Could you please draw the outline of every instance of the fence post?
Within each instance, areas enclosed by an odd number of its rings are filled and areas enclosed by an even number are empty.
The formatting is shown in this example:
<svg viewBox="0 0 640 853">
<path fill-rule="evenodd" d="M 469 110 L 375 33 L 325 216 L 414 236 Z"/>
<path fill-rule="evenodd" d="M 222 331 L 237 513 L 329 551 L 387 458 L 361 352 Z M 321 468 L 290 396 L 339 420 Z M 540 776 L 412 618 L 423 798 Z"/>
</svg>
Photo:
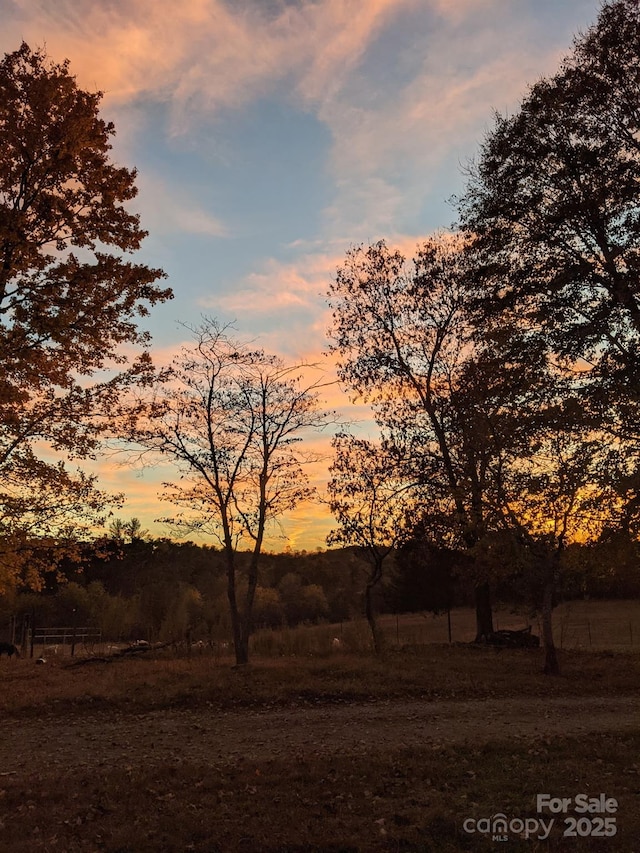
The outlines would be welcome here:
<svg viewBox="0 0 640 853">
<path fill-rule="evenodd" d="M 74 608 L 72 612 L 72 626 L 71 649 L 71 655 L 73 658 L 75 654 L 76 632 L 76 609 Z"/>
<path fill-rule="evenodd" d="M 33 610 L 32 613 L 30 627 L 31 632 L 30 639 L 30 658 L 33 658 L 34 654 L 35 632 L 35 610 Z"/>
<path fill-rule="evenodd" d="M 22 654 L 26 656 L 28 649 L 30 616 L 27 614 L 23 614 L 20 643 Z"/>
</svg>

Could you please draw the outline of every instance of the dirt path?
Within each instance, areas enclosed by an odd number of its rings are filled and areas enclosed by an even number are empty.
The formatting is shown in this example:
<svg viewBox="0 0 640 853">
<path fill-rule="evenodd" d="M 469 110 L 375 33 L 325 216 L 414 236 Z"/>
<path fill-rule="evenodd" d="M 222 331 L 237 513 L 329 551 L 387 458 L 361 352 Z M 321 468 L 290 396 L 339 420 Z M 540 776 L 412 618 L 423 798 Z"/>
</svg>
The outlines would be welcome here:
<svg viewBox="0 0 640 853">
<path fill-rule="evenodd" d="M 0 777 L 38 773 L 51 774 L 113 766 L 157 765 L 182 762 L 220 766 L 250 758 L 256 760 L 274 757 L 367 752 L 380 748 L 410 748 L 468 742 L 476 744 L 498 740 L 632 730 L 640 724 L 640 703 L 637 697 L 604 698 L 521 699 L 460 702 L 394 701 L 351 705 L 223 712 L 205 709 L 159 711 L 136 715 L 102 712 L 69 719 L 52 716 L 41 719 L 5 721 L 0 746 Z"/>
</svg>

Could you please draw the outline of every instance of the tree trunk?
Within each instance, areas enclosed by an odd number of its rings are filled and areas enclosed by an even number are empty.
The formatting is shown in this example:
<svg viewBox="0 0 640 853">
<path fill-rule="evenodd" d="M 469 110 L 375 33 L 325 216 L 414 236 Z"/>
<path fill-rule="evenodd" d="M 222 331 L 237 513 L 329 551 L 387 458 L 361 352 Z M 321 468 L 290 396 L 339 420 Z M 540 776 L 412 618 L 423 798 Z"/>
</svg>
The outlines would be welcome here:
<svg viewBox="0 0 640 853">
<path fill-rule="evenodd" d="M 235 582 L 236 578 L 235 573 L 235 563 L 233 547 L 225 547 L 226 564 L 227 574 L 227 593 L 229 604 L 236 664 L 240 665 L 248 663 L 248 641 L 245 645 L 243 638 L 242 622 L 238 608 L 237 602 Z"/>
<path fill-rule="evenodd" d="M 379 654 L 382 648 L 382 639 L 377 622 L 376 617 L 373 596 L 375 582 L 370 582 L 366 584 L 365 595 L 365 611 L 367 620 L 371 631 L 374 650 L 375 654 Z"/>
<path fill-rule="evenodd" d="M 553 599 L 555 588 L 553 572 L 551 576 L 546 579 L 543 591 L 542 614 L 542 628 L 543 640 L 545 651 L 545 658 L 544 673 L 548 675 L 559 675 L 560 671 L 556 650 L 553 637 L 552 613 L 553 609 Z"/>
<path fill-rule="evenodd" d="M 236 659 L 236 665 L 245 665 L 249 663 L 249 637 L 250 633 L 245 623 L 240 626 L 240 635 L 238 644 L 235 649 Z"/>
<path fill-rule="evenodd" d="M 490 593 L 490 586 L 488 582 L 484 582 L 475 586 L 476 622 L 476 634 L 475 643 L 484 642 L 494 631 L 493 626 L 491 596 Z"/>
<path fill-rule="evenodd" d="M 260 503 L 258 527 L 247 575 L 247 590 L 245 598 L 243 612 L 239 614 L 236 606 L 236 617 L 238 624 L 238 640 L 236 644 L 236 665 L 246 665 L 249 661 L 249 644 L 253 626 L 253 609 L 258 580 L 259 567 L 266 520 L 266 471 L 263 471 L 260 481 Z M 234 643 L 235 641 L 235 628 L 234 630 Z"/>
<path fill-rule="evenodd" d="M 258 580 L 259 564 L 263 536 L 264 520 L 261 519 L 259 532 L 249 566 L 247 578 L 247 591 L 242 615 L 239 621 L 241 630 L 240 656 L 236 654 L 237 664 L 247 664 L 249 660 L 249 643 L 253 628 L 253 609 Z"/>
</svg>

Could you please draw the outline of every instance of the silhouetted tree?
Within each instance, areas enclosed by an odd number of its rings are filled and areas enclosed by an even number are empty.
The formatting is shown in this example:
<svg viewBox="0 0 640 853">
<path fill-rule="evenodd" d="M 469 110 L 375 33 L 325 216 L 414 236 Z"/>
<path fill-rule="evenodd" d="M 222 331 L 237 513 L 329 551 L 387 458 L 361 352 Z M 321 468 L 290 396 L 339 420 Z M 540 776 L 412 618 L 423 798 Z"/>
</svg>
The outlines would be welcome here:
<svg viewBox="0 0 640 853">
<path fill-rule="evenodd" d="M 381 652 L 382 640 L 377 624 L 374 600 L 374 594 L 382 579 L 384 563 L 403 539 L 412 505 L 412 492 L 416 484 L 398 478 L 399 467 L 393 450 L 381 443 L 376 444 L 341 432 L 333 441 L 334 458 L 330 471 L 332 478 L 328 484 L 329 506 L 339 525 L 327 537 L 328 544 L 355 546 L 368 567 L 365 586 L 365 611 L 376 653 Z"/>
<path fill-rule="evenodd" d="M 138 518 L 134 517 L 127 522 L 123 521 L 119 518 L 114 519 L 109 526 L 109 535 L 119 543 L 127 541 L 131 543 L 144 540 L 149 534 L 148 530 L 142 528 L 142 524 Z"/>
<path fill-rule="evenodd" d="M 597 24 L 575 40 L 573 52 L 563 61 L 557 74 L 534 85 L 514 116 L 497 116 L 472 169 L 467 191 L 460 201 L 461 223 L 470 236 L 475 258 L 467 290 L 475 305 L 480 335 L 492 335 L 507 359 L 511 353 L 544 348 L 574 380 L 574 391 L 617 437 L 632 435 L 637 444 L 638 402 L 640 398 L 640 74 L 640 8 L 636 0 L 618 0 L 603 4 Z"/>
<path fill-rule="evenodd" d="M 519 458 L 516 463 L 504 467 L 495 493 L 496 509 L 503 519 L 504 527 L 515 539 L 521 552 L 526 578 L 533 595 L 532 603 L 541 610 L 542 630 L 545 649 L 545 673 L 559 674 L 559 666 L 553 637 L 552 614 L 563 573 L 565 550 L 573 541 L 596 541 L 611 516 L 614 497 L 611 490 L 601 484 L 599 469 L 606 453 L 599 438 L 577 431 L 556 431 L 551 427 L 546 435 L 540 434 L 536 445 L 528 456 Z"/>
<path fill-rule="evenodd" d="M 58 547 L 58 557 L 71 546 L 79 531 L 97 523 L 107 498 L 96 491 L 94 479 L 71 471 L 42 451 L 44 447 L 60 459 L 92 456 L 98 445 L 100 428 L 124 385 L 141 377 L 149 367 L 145 353 L 127 369 L 122 344 L 144 346 L 149 336 L 139 331 L 135 322 L 151 305 L 172 295 L 154 284 L 163 272 L 122 259 L 122 254 L 136 251 L 145 235 L 136 216 L 124 206 L 136 196 L 135 171 L 113 165 L 109 157 L 114 126 L 98 117 L 101 94 L 80 90 L 66 63 L 52 64 L 43 51 L 23 46 L 0 61 L 0 355 L 0 539 L 0 589 L 15 583 L 30 563 L 24 580 L 36 587 L 40 580 L 33 544 L 45 539 Z M 99 382 L 96 375 L 104 368 L 110 368 Z"/>
<path fill-rule="evenodd" d="M 253 606 L 265 533 L 270 525 L 312 493 L 302 466 L 314 457 L 299 447 L 304 434 L 327 424 L 328 416 L 319 409 L 318 383 L 304 384 L 301 367 L 288 367 L 279 360 L 230 336 L 212 320 L 206 320 L 200 328 L 192 329 L 196 343 L 192 349 L 185 348 L 156 389 L 154 399 L 142 400 L 130 428 L 130 436 L 149 450 L 170 457 L 182 472 L 180 484 L 167 484 L 163 497 L 184 509 L 178 517 L 169 520 L 184 531 L 206 531 L 216 536 L 221 544 L 227 571 L 227 588 L 237 664 L 248 662 Z M 241 542 L 248 540 L 252 542 L 243 601 L 239 603 L 237 589 L 237 551 Z"/>
<path fill-rule="evenodd" d="M 550 620 L 551 587 L 555 585 L 567 534 L 565 529 L 570 502 L 581 505 L 585 489 L 598 487 L 606 497 L 601 523 L 624 530 L 637 505 L 640 369 L 640 8 L 636 0 L 614 0 L 603 5 L 596 25 L 575 40 L 572 53 L 565 58 L 556 74 L 535 84 L 514 116 L 497 116 L 471 172 L 468 188 L 460 203 L 461 222 L 469 237 L 474 262 L 465 283 L 470 307 L 474 310 L 478 332 L 507 364 L 516 355 L 545 353 L 556 375 L 562 375 L 565 399 L 574 399 L 573 425 L 541 424 L 542 447 L 555 447 L 555 478 L 540 481 L 541 473 L 527 463 L 528 483 L 520 482 L 522 501 L 544 501 L 555 507 L 546 518 L 553 528 L 526 541 L 544 578 L 546 623 Z M 597 439 L 597 471 L 591 462 Z M 553 672 L 557 663 L 548 657 L 547 668 Z M 553 642 L 548 623 L 545 641 Z"/>
<path fill-rule="evenodd" d="M 468 272 L 464 240 L 443 237 L 425 242 L 418 250 L 413 271 L 407 270 L 404 256 L 387 248 L 384 242 L 350 251 L 329 294 L 333 311 L 332 348 L 339 356 L 339 376 L 359 397 L 372 402 L 376 418 L 389 445 L 402 448 L 402 479 L 419 479 L 429 497 L 425 505 L 416 504 L 414 523 L 430 514 L 432 522 L 448 532 L 442 546 L 466 549 L 470 554 L 494 521 L 486 513 L 492 509 L 485 497 L 503 457 L 518 453 L 527 440 L 525 428 L 531 427 L 525 411 L 537 408 L 539 391 L 546 377 L 544 361 L 530 356 L 508 362 L 474 346 L 465 304 L 464 280 Z M 469 565 L 475 585 L 478 641 L 493 632 L 489 580 L 478 562 Z"/>
</svg>

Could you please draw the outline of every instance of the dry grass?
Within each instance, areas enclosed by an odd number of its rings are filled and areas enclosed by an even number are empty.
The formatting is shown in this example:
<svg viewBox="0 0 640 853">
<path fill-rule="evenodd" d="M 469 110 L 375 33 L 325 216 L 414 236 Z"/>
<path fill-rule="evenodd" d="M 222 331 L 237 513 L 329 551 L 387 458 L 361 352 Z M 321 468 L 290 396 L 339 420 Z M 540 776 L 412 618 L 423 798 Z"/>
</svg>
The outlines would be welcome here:
<svg viewBox="0 0 640 853">
<path fill-rule="evenodd" d="M 640 835 L 640 733 L 471 743 L 453 747 L 427 745 L 410 751 L 387 743 L 364 744 L 361 753 L 289 755 L 266 761 L 242 755 L 230 762 L 200 764 L 177 760 L 158 769 L 135 759 L 116 770 L 109 768 L 63 775 L 33 774 L 0 776 L 0 849 L 19 853 L 152 853 L 241 853 L 330 853 L 447 853 L 501 849 L 534 853 L 542 850 L 632 852 Z M 69 666 L 68 659 L 37 667 L 31 660 L 0 660 L 0 716 L 8 717 L 41 716 L 54 738 L 56 716 L 82 717 L 97 709 L 123 714 L 166 708 L 204 708 L 213 715 L 219 710 L 417 698 L 452 701 L 489 698 L 640 695 L 640 658 L 638 654 L 563 650 L 561 678 L 542 676 L 543 653 L 539 650 L 500 650 L 464 645 L 413 645 L 393 648 L 394 620 L 388 620 L 389 650 L 379 658 L 353 651 L 330 652 L 317 638 L 335 636 L 336 625 L 307 630 L 306 645 L 299 631 L 289 641 L 297 656 L 269 658 L 256 652 L 251 666 L 236 669 L 230 660 L 207 654 L 177 657 L 165 652 L 139 659 Z M 535 816 L 535 794 L 546 791 L 558 796 L 604 792 L 620 800 L 616 839 L 562 839 L 558 828 L 551 843 L 511 839 L 508 845 L 496 845 L 462 831 L 463 819 L 505 813 L 514 817 Z M 591 630 L 609 619 L 620 625 L 621 611 L 608 606 L 590 609 Z M 407 632 L 436 624 L 417 616 L 403 625 Z"/>
<path fill-rule="evenodd" d="M 560 605 L 554 612 L 555 644 L 562 649 L 600 651 L 606 650 L 640 652 L 640 601 L 575 601 Z M 331 653 L 333 638 L 339 638 L 345 651 L 361 653 L 371 651 L 371 639 L 369 627 L 363 618 L 336 624 L 306 625 L 278 630 L 257 630 L 252 639 L 253 653 L 265 657 L 324 655 Z M 443 644 L 448 642 L 447 615 L 419 614 L 385 615 L 380 618 L 380 624 L 387 647 L 397 649 L 408 645 Z M 540 634 L 541 628 L 537 617 L 533 617 L 524 609 L 500 606 L 494 609 L 494 629 L 519 629 L 532 625 L 534 632 Z M 475 636 L 475 611 L 471 608 L 456 608 L 451 612 L 452 642 L 472 642 Z M 115 649 L 125 648 L 126 644 L 95 643 L 77 644 L 76 656 L 108 655 Z M 70 645 L 61 643 L 54 645 L 36 646 L 36 655 L 43 654 L 50 662 L 70 657 Z M 229 641 L 221 637 L 213 653 L 222 661 L 228 656 Z"/>
<path fill-rule="evenodd" d="M 556 646 L 568 650 L 607 650 L 640 652 L 640 601 L 576 601 L 560 605 L 554 612 L 554 631 Z M 340 639 L 345 649 L 356 652 L 362 652 L 371 650 L 370 630 L 363 619 L 335 625 L 304 626 L 276 631 L 258 631 L 253 640 L 254 650 L 267 656 L 313 654 L 327 654 L 330 650 L 333 637 Z M 400 648 L 407 645 L 439 644 L 448 643 L 448 627 L 446 615 L 418 614 L 405 614 L 398 616 L 384 615 L 379 622 L 388 648 Z M 494 629 L 519 629 L 532 625 L 534 633 L 541 634 L 540 621 L 523 610 L 502 606 L 494 610 Z M 473 642 L 476 630 L 474 609 L 469 608 L 455 608 L 451 614 L 452 638 L 454 642 Z"/>
<path fill-rule="evenodd" d="M 31 660 L 0 660 L 0 676 L 4 688 L 0 696 L 0 712 L 11 715 L 72 714 L 103 707 L 135 712 L 159 708 L 208 706 L 219 709 L 307 702 L 352 702 L 414 697 L 453 700 L 519 696 L 603 696 L 640 691 L 640 655 L 575 652 L 561 652 L 562 677 L 550 679 L 542 674 L 543 652 L 539 650 L 503 650 L 463 645 L 432 645 L 389 651 L 378 658 L 369 655 L 338 652 L 321 657 L 279 658 L 275 659 L 256 657 L 250 666 L 239 668 L 206 654 L 189 657 L 174 657 L 171 652 L 150 653 L 143 659 L 118 659 L 108 662 L 74 664 L 61 661 L 36 667 Z"/>
</svg>

